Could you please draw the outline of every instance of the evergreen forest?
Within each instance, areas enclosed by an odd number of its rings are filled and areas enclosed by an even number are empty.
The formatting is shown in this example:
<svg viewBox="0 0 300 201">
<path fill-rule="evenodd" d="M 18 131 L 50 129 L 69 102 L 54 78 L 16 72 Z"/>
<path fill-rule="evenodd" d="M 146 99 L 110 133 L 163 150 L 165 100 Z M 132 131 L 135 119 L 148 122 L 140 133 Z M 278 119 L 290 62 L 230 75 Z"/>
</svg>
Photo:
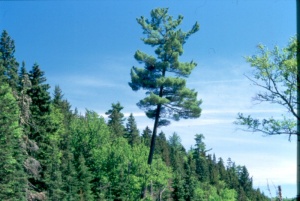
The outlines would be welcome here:
<svg viewBox="0 0 300 201">
<path fill-rule="evenodd" d="M 148 158 L 153 130 L 147 126 L 144 130 L 139 130 L 133 113 L 127 119 L 122 112 L 124 108 L 120 102 L 111 103 L 111 108 L 106 109 L 106 119 L 92 110 L 87 110 L 82 115 L 65 97 L 58 84 L 52 90 L 41 67 L 37 62 L 31 66 L 26 66 L 24 61 L 20 62 L 14 56 L 16 49 L 14 41 L 5 29 L 1 34 L 0 49 L 0 145 L 1 149 L 0 162 L 0 200 L 9 201 L 126 201 L 146 200 L 165 201 L 259 201 L 271 200 L 261 190 L 253 187 L 253 180 L 246 167 L 235 163 L 231 158 L 225 159 L 219 158 L 206 147 L 204 134 L 194 133 L 194 144 L 188 151 L 182 144 L 178 133 L 166 134 L 160 131 L 156 134 L 154 154 L 150 164 Z M 189 108 L 192 99 L 194 104 L 194 116 L 198 118 L 200 111 L 198 107 L 201 103 L 195 100 L 196 93 L 191 90 L 184 89 L 188 97 L 184 112 L 176 114 L 175 118 L 184 117 L 191 114 Z M 151 84 L 138 82 L 136 76 L 149 72 L 133 69 L 131 87 L 135 89 Z M 147 63 L 152 59 L 141 52 L 136 52 L 136 60 Z M 175 73 L 181 73 L 186 77 L 188 69 L 180 64 L 177 65 L 183 68 Z M 139 22 L 146 31 L 148 22 L 141 18 Z M 185 34 L 186 38 L 197 30 L 197 23 L 193 30 Z M 150 35 L 144 42 L 152 45 L 153 39 Z M 140 101 L 143 108 L 150 105 L 145 101 Z M 147 113 L 152 118 L 156 113 Z M 193 62 L 187 66 L 196 66 Z M 179 80 L 176 84 L 184 82 Z"/>
<path fill-rule="evenodd" d="M 107 108 L 108 121 L 91 110 L 86 110 L 85 114 L 80 114 L 76 109 L 72 110 L 71 104 L 63 97 L 63 93 L 58 85 L 51 91 L 45 75 L 40 66 L 36 62 L 28 72 L 24 62 L 19 63 L 14 56 L 15 50 L 14 40 L 10 37 L 7 31 L 1 33 L 0 51 L 0 144 L 2 153 L 0 157 L 0 200 L 20 201 L 25 200 L 33 201 L 38 200 L 65 201 L 78 200 L 82 201 L 105 200 L 139 200 L 142 186 L 147 183 L 147 196 L 143 200 L 168 200 L 181 201 L 198 200 L 225 201 L 270 200 L 258 189 L 253 189 L 252 179 L 246 167 L 235 164 L 230 158 L 225 160 L 209 152 L 206 148 L 203 134 L 195 134 L 195 145 L 187 151 L 183 146 L 179 134 L 173 133 L 168 139 L 165 133 L 160 132 L 156 139 L 156 145 L 153 162 L 150 167 L 147 162 L 152 130 L 148 127 L 139 132 L 135 119 L 132 113 L 126 120 L 122 112 L 123 106 L 119 103 L 112 103 L 111 108 Z"/>
</svg>

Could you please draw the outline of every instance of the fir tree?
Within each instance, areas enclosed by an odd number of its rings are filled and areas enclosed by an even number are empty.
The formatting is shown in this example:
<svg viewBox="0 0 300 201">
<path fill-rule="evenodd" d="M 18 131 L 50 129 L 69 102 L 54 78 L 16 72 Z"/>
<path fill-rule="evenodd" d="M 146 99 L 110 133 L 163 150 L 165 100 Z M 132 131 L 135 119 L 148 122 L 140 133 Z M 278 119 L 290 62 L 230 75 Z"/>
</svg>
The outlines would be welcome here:
<svg viewBox="0 0 300 201">
<path fill-rule="evenodd" d="M 20 143 L 22 134 L 19 125 L 19 111 L 18 107 L 17 102 L 14 97 L 10 88 L 3 80 L 0 80 L 0 135 L 0 148 L 1 152 L 0 159 L 0 200 L 26 200 L 26 191 L 27 187 L 26 176 L 23 168 L 24 158 L 23 148 L 22 148 Z"/>
<path fill-rule="evenodd" d="M 156 153 L 161 156 L 163 161 L 169 166 L 170 164 L 170 157 L 169 146 L 167 142 L 165 134 L 162 132 L 161 131 L 156 139 L 156 149 L 155 153 Z"/>
<path fill-rule="evenodd" d="M 126 125 L 126 133 L 124 135 L 125 138 L 127 139 L 129 144 L 133 147 L 133 145 L 135 145 L 139 143 L 140 141 L 139 131 L 138 131 L 135 119 L 132 113 L 131 113 L 127 121 L 128 121 Z"/>
<path fill-rule="evenodd" d="M 124 135 L 125 131 L 125 126 L 124 128 L 123 124 L 125 120 L 124 115 L 121 111 L 123 108 L 119 102 L 116 104 L 112 104 L 112 109 L 109 110 L 104 114 L 108 115 L 109 120 L 108 121 L 108 125 L 110 128 L 113 136 L 114 135 L 116 137 L 120 137 Z"/>
<path fill-rule="evenodd" d="M 78 159 L 78 166 L 77 170 L 78 178 L 78 190 L 79 200 L 84 201 L 90 201 L 94 200 L 92 194 L 90 181 L 92 180 L 92 176 L 88 168 L 85 163 L 85 159 L 84 159 L 83 155 L 80 155 Z"/>
<path fill-rule="evenodd" d="M 0 44 L 0 52 L 2 53 L 0 59 L 2 59 L 4 68 L 4 72 L 3 72 L 8 83 L 12 89 L 14 96 L 17 97 L 18 77 L 18 71 L 19 65 L 14 56 L 15 50 L 15 46 L 14 42 L 8 34 L 8 32 L 4 30 L 1 35 Z"/>
<path fill-rule="evenodd" d="M 168 143 L 170 148 L 170 161 L 174 172 L 178 172 L 179 174 L 183 174 L 184 171 L 183 170 L 184 167 L 182 161 L 184 161 L 184 160 L 186 153 L 184 147 L 182 146 L 180 136 L 175 133 L 173 133 L 173 135 L 169 137 Z"/>
<path fill-rule="evenodd" d="M 147 126 L 143 131 L 142 136 L 141 134 L 142 140 L 142 141 L 144 144 L 145 145 L 148 147 L 150 147 L 151 140 L 151 136 L 152 132 L 150 128 Z"/>
</svg>

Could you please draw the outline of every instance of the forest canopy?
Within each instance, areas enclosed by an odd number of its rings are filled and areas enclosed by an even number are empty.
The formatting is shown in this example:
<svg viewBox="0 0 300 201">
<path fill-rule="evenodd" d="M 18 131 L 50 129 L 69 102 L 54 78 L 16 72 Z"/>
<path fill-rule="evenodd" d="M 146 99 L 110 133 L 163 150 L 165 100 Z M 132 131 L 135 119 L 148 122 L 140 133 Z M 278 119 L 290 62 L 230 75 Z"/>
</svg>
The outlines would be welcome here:
<svg viewBox="0 0 300 201">
<path fill-rule="evenodd" d="M 20 64 L 14 54 L 16 50 L 14 41 L 9 35 L 7 31 L 3 31 L 1 37 L 0 54 L 0 144 L 2 153 L 0 163 L 0 200 L 7 200 L 139 200 L 141 187 L 145 183 L 149 186 L 145 200 L 269 200 L 259 189 L 253 189 L 253 181 L 246 167 L 235 164 L 230 158 L 225 161 L 208 152 L 204 140 L 204 135 L 195 133 L 195 145 L 187 151 L 184 147 L 178 134 L 174 132 L 168 139 L 165 133 L 160 132 L 156 139 L 156 147 L 152 167 L 147 164 L 148 151 L 152 130 L 148 127 L 139 132 L 133 113 L 126 120 L 122 112 L 123 106 L 119 103 L 112 103 L 112 107 L 107 109 L 108 121 L 91 110 L 86 110 L 85 114 L 79 114 L 76 109 L 72 111 L 70 102 L 64 98 L 63 93 L 59 86 L 55 86 L 53 95 L 50 94 L 50 86 L 41 67 L 36 62 L 28 72 L 24 61 Z"/>
</svg>

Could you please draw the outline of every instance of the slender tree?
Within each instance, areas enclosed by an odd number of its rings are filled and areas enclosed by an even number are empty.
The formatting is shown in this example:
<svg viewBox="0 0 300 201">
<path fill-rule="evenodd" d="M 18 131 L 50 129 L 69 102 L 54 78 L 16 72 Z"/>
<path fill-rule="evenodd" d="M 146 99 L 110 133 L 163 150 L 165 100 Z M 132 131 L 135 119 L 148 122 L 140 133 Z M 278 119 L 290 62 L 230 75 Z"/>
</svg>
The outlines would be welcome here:
<svg viewBox="0 0 300 201">
<path fill-rule="evenodd" d="M 137 128 L 136 122 L 134 117 L 132 113 L 131 113 L 127 121 L 128 121 L 126 125 L 126 131 L 124 135 L 124 136 L 128 141 L 128 142 L 132 147 L 136 144 L 140 142 L 139 130 Z"/>
<path fill-rule="evenodd" d="M 121 111 L 123 108 L 119 102 L 116 104 L 112 103 L 112 108 L 105 113 L 107 115 L 108 115 L 109 120 L 108 121 L 108 125 L 110 128 L 113 136 L 118 137 L 119 137 L 123 136 L 125 132 L 125 128 L 123 124 L 125 120 L 124 115 Z"/>
<path fill-rule="evenodd" d="M 141 138 L 142 136 L 142 142 L 148 147 L 150 147 L 151 140 L 151 136 L 152 132 L 150 128 L 147 126 L 143 131 Z"/>
<path fill-rule="evenodd" d="M 7 31 L 3 30 L 0 41 L 0 52 L 2 53 L 0 59 L 2 59 L 4 68 L 4 72 L 5 77 L 9 84 L 12 89 L 14 95 L 17 96 L 18 76 L 18 71 L 19 65 L 14 56 L 15 51 L 15 47 L 14 40 L 12 40 Z"/>
<path fill-rule="evenodd" d="M 194 61 L 188 62 L 180 62 L 179 58 L 183 53 L 183 46 L 188 38 L 193 34 L 199 30 L 199 26 L 196 22 L 190 31 L 184 32 L 178 28 L 184 18 L 180 14 L 177 19 L 173 20 L 173 17 L 168 14 L 168 9 L 164 8 L 159 8 L 151 11 L 151 20 L 141 17 L 136 20 L 141 26 L 146 37 L 142 39 L 145 44 L 155 47 L 156 58 L 138 50 L 134 56 L 139 63 L 144 64 L 144 68 L 133 67 L 131 70 L 131 78 L 130 87 L 135 91 L 142 89 L 146 90 L 147 97 L 142 99 L 137 105 L 146 112 L 148 118 L 154 119 L 154 123 L 148 162 L 151 165 L 153 157 L 158 126 L 165 126 L 170 123 L 169 118 L 176 120 L 191 118 L 199 118 L 201 111 L 200 107 L 201 101 L 197 100 L 197 93 L 193 90 L 186 88 L 186 80 L 183 78 L 187 78 L 196 65 Z"/>
</svg>

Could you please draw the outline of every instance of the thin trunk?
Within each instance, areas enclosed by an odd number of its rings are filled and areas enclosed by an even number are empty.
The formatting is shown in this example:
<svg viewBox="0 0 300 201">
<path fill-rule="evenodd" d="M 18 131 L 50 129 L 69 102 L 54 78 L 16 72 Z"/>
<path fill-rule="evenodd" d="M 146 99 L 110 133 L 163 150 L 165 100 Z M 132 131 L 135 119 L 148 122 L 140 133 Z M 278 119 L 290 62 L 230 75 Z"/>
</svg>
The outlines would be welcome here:
<svg viewBox="0 0 300 201">
<path fill-rule="evenodd" d="M 151 166 L 153 158 L 155 148 L 155 144 L 157 132 L 158 123 L 159 121 L 159 117 L 161 106 L 162 105 L 158 105 L 157 107 L 155 120 L 154 125 L 153 132 L 151 140 L 150 151 L 148 157 L 148 165 L 150 165 Z M 145 182 L 142 187 L 141 193 L 141 197 L 142 199 L 146 197 L 147 186 L 146 182 Z"/>
<path fill-rule="evenodd" d="M 161 107 L 163 105 L 159 104 L 158 103 L 156 111 L 154 124 L 153 129 L 152 137 L 151 140 L 150 149 L 148 157 L 148 165 L 150 165 L 151 166 L 153 158 L 155 147 L 156 138 L 157 134 L 157 130 L 159 123 L 159 122 Z M 146 183 L 142 186 L 141 197 L 141 198 L 145 198 L 146 196 L 146 192 L 147 188 Z M 161 86 L 160 89 L 159 93 L 159 97 L 162 97 L 163 95 L 163 86 Z M 162 73 L 162 77 L 165 77 L 166 70 L 164 69 Z"/>
<path fill-rule="evenodd" d="M 150 150 L 148 158 L 148 165 L 151 165 L 152 163 L 155 147 L 156 138 L 157 134 L 157 129 L 159 121 L 159 118 L 161 107 L 160 103 L 157 107 L 156 112 L 155 120 L 154 124 L 152 137 L 151 140 Z"/>
<path fill-rule="evenodd" d="M 296 10 L 297 16 L 297 115 L 299 115 L 300 113 L 300 54 L 299 50 L 300 50 L 299 44 L 298 42 L 300 38 L 300 0 L 297 0 L 296 2 L 297 12 Z M 298 117 L 297 120 L 297 200 L 300 200 L 300 158 L 299 160 L 300 154 L 300 123 L 299 116 L 296 117 Z"/>
<path fill-rule="evenodd" d="M 159 117 L 160 119 L 161 106 L 163 105 L 159 104 L 158 103 L 155 116 L 155 120 L 154 124 L 152 137 L 151 141 L 150 150 L 148 158 L 148 165 L 151 165 L 154 153 L 156 137 L 157 133 L 157 129 L 159 124 Z M 163 95 L 163 86 L 160 86 L 159 97 L 162 97 Z M 162 72 L 162 77 L 165 77 L 166 70 L 165 68 Z"/>
</svg>

